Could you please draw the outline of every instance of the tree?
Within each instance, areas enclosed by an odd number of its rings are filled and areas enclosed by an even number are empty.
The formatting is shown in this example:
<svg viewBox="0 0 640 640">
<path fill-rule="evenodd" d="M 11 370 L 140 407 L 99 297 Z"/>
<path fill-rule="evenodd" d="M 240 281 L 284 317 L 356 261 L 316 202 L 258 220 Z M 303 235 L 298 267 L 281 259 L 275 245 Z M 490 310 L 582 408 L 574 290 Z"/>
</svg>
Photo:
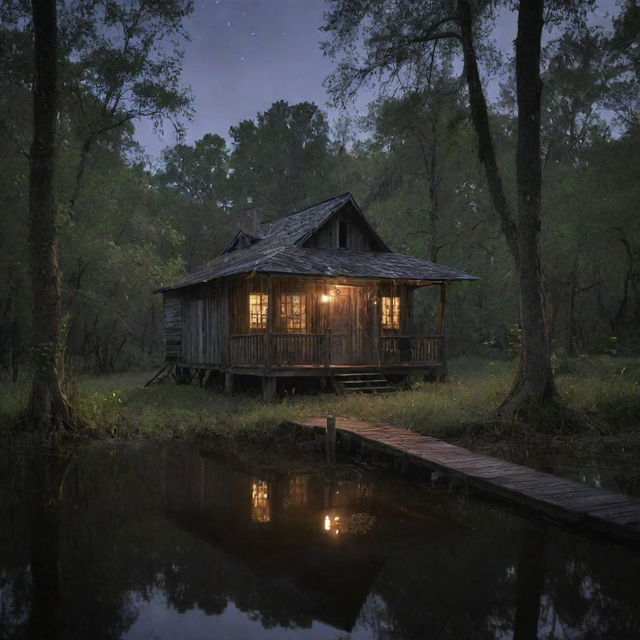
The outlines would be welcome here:
<svg viewBox="0 0 640 640">
<path fill-rule="evenodd" d="M 175 226 L 185 237 L 183 254 L 186 264 L 190 267 L 194 267 L 211 259 L 223 249 L 224 232 L 228 219 L 227 211 L 230 205 L 229 188 L 227 175 L 229 158 L 229 152 L 224 139 L 218 135 L 206 134 L 192 146 L 182 143 L 166 149 L 163 154 L 164 168 L 158 173 L 158 181 L 175 199 L 173 203 L 175 208 L 173 218 Z"/>
<path fill-rule="evenodd" d="M 56 0 L 32 0 L 34 47 L 33 114 L 33 139 L 30 154 L 29 193 L 29 250 L 31 281 L 33 300 L 33 377 L 28 409 L 29 426 L 47 435 L 74 427 L 74 414 L 62 390 L 60 371 L 60 333 L 61 311 L 60 274 L 57 255 L 56 202 L 54 188 L 56 125 L 58 104 L 57 21 Z"/>
<path fill-rule="evenodd" d="M 507 198 L 497 160 L 486 100 L 479 70 L 476 42 L 484 11 L 491 9 L 490 3 L 461 0 L 455 4 L 442 0 L 414 3 L 403 0 L 375 0 L 365 3 L 348 0 L 334 0 L 325 29 L 333 34 L 333 40 L 325 44 L 325 53 L 334 57 L 342 55 L 343 59 L 328 84 L 333 95 L 344 98 L 373 76 L 388 83 L 412 71 L 412 64 L 421 69 L 435 42 L 445 41 L 458 43 L 461 52 L 472 120 L 477 137 L 479 159 L 484 169 L 494 207 L 498 215 L 506 242 L 518 272 L 522 342 L 519 370 L 510 393 L 500 408 L 502 415 L 514 415 L 541 405 L 556 404 L 558 396 L 553 377 L 541 277 L 540 250 L 541 198 L 540 113 L 542 86 L 540 74 L 540 58 L 544 0 L 521 0 L 518 5 L 518 23 L 515 57 L 515 68 L 518 117 L 516 163 L 517 203 L 515 216 Z M 353 44 L 360 37 L 364 42 L 364 54 L 360 59 Z"/>
<path fill-rule="evenodd" d="M 608 53 L 611 64 L 611 71 L 609 75 L 609 94 L 606 106 L 613 109 L 622 125 L 626 128 L 640 125 L 640 99 L 637 85 L 640 81 L 640 7 L 635 0 L 623 0 L 621 4 L 622 10 L 620 15 L 614 20 L 614 32 L 608 43 Z"/>
<path fill-rule="evenodd" d="M 79 151 L 75 175 L 68 202 L 68 214 L 74 215 L 87 163 L 93 146 L 113 130 L 141 118 L 150 119 L 157 128 L 168 120 L 180 134 L 183 129 L 179 118 L 191 116 L 191 93 L 179 85 L 182 56 L 180 42 L 188 38 L 183 29 L 183 21 L 193 10 L 193 0 L 164 0 L 160 2 L 145 0 L 92 0 L 88 2 L 70 2 L 61 18 L 62 51 L 66 62 L 63 79 L 65 87 L 65 113 L 74 113 L 72 134 Z"/>
<path fill-rule="evenodd" d="M 401 98 L 390 98 L 377 103 L 372 117 L 378 142 L 388 146 L 390 152 L 403 160 L 399 176 L 410 179 L 417 176 L 426 189 L 427 200 L 426 207 L 422 204 L 419 209 L 426 212 L 427 227 L 416 229 L 414 224 L 409 233 L 426 235 L 429 244 L 428 259 L 437 261 L 439 252 L 447 244 L 442 240 L 441 209 L 441 194 L 443 179 L 453 168 L 447 160 L 456 144 L 456 130 L 463 120 L 461 106 L 458 102 L 460 84 L 452 78 L 447 69 L 441 71 L 437 77 L 430 79 L 429 86 L 421 91 L 410 91 Z M 398 185 L 405 180 L 398 179 Z"/>
<path fill-rule="evenodd" d="M 257 114 L 256 121 L 244 120 L 230 130 L 233 146 L 230 162 L 233 201 L 242 208 L 248 197 L 264 208 L 267 215 L 278 215 L 295 210 L 315 200 L 320 200 L 332 195 L 332 159 L 329 148 L 329 129 L 325 114 L 314 104 L 307 102 L 290 105 L 284 101 L 277 101 L 265 112 Z"/>
</svg>

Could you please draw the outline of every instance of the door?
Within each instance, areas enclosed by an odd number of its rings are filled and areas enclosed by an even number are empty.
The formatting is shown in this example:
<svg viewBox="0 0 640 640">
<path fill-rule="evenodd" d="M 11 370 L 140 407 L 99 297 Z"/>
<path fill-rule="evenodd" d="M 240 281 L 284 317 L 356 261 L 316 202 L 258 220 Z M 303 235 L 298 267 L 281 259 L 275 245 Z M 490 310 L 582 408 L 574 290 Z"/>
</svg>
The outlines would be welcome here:
<svg viewBox="0 0 640 640">
<path fill-rule="evenodd" d="M 337 286 L 332 289 L 331 302 L 331 364 L 337 365 L 346 364 L 371 364 L 375 362 L 373 356 L 372 307 L 368 289 L 364 287 L 348 286 Z"/>
</svg>

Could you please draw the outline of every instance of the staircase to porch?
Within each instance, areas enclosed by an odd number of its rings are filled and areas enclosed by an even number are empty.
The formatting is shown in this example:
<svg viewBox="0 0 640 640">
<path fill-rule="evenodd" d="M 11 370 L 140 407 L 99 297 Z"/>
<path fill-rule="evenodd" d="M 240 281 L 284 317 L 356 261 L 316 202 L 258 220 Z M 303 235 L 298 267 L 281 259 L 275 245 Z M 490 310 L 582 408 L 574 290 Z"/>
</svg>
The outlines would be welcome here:
<svg viewBox="0 0 640 640">
<path fill-rule="evenodd" d="M 394 387 L 390 384 L 385 375 L 377 371 L 377 372 L 336 373 L 331 375 L 331 381 L 337 395 L 364 393 L 372 394 L 387 393 L 395 391 Z"/>
</svg>

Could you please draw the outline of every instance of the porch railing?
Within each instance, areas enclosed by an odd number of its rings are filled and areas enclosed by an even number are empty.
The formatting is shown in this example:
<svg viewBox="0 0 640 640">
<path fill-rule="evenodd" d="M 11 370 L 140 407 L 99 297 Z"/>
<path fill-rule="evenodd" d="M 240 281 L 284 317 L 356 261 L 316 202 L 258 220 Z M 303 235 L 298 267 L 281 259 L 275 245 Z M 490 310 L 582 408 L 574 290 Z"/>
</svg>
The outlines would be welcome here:
<svg viewBox="0 0 640 640">
<path fill-rule="evenodd" d="M 236 335 L 228 337 L 228 353 L 227 358 L 229 363 L 235 366 L 264 366 L 265 362 L 265 340 L 263 334 L 245 334 L 243 335 Z"/>
<path fill-rule="evenodd" d="M 445 363 L 445 336 L 382 336 L 380 340 L 380 364 L 428 364 L 432 365 Z"/>
<path fill-rule="evenodd" d="M 325 334 L 271 334 L 271 365 L 322 365 L 327 364 L 329 342 Z"/>
<path fill-rule="evenodd" d="M 261 367 L 296 366 L 312 365 L 319 366 L 331 366 L 331 333 L 322 334 L 298 334 L 276 333 L 232 335 L 228 339 L 227 363 L 233 366 Z M 377 362 L 370 362 L 372 366 L 378 365 L 409 364 L 444 365 L 446 361 L 445 344 L 445 336 L 384 336 L 379 338 Z"/>
<path fill-rule="evenodd" d="M 247 334 L 230 336 L 228 340 L 228 352 L 227 357 L 228 363 L 234 366 L 261 366 L 316 365 L 328 365 L 330 334 L 300 334 L 266 333 L 264 334 Z"/>
</svg>

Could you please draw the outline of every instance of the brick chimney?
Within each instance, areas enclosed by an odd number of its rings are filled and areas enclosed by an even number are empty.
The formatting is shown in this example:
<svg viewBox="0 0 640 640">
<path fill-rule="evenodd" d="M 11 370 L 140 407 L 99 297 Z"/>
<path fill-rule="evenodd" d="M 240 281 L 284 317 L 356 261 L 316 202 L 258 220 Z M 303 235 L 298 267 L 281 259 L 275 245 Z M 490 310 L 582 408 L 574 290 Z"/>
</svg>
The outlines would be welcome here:
<svg viewBox="0 0 640 640">
<path fill-rule="evenodd" d="M 240 229 L 251 236 L 258 237 L 260 236 L 260 227 L 262 220 L 262 208 L 260 207 L 253 206 L 253 199 L 248 196 L 247 201 L 248 207 L 240 215 Z"/>
</svg>

